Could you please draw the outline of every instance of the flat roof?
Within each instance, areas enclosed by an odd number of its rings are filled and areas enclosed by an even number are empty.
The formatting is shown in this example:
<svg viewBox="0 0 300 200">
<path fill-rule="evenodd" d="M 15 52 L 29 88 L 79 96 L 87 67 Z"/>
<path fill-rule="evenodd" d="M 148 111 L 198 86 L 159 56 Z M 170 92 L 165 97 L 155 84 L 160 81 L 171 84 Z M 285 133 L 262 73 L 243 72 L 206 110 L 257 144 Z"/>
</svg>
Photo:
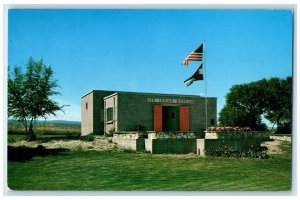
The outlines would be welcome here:
<svg viewBox="0 0 300 200">
<path fill-rule="evenodd" d="M 105 97 L 102 99 L 106 99 L 119 94 L 123 94 L 138 95 L 147 95 L 164 96 L 179 96 L 186 97 L 201 98 L 205 98 L 205 96 L 195 95 L 178 94 L 173 94 L 157 93 L 153 93 L 137 92 L 131 92 L 121 91 L 117 91 L 112 94 Z M 206 97 L 209 98 L 218 98 L 216 97 Z"/>
<path fill-rule="evenodd" d="M 195 97 L 199 98 L 197 97 L 205 98 L 205 96 L 197 95 L 178 94 L 174 94 L 158 93 L 141 92 L 137 92 L 121 91 L 104 90 L 91 90 L 91 91 L 87 93 L 80 97 L 82 98 L 94 92 L 111 92 L 113 93 L 103 98 L 104 99 L 105 99 L 118 94 L 129 94 L 146 95 L 153 95 L 170 96 L 178 96 L 191 97 Z M 216 97 L 206 97 L 209 98 L 218 98 Z"/>
<path fill-rule="evenodd" d="M 91 90 L 91 91 L 87 93 L 80 97 L 82 98 L 94 92 L 110 92 L 114 93 L 117 91 L 103 90 Z"/>
</svg>

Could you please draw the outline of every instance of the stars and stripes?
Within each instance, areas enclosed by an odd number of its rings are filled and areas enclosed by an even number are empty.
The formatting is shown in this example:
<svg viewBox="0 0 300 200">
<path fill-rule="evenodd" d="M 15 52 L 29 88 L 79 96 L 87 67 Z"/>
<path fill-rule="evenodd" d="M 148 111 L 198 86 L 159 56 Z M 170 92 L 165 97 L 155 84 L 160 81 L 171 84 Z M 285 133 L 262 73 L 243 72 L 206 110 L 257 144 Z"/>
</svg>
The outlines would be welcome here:
<svg viewBox="0 0 300 200">
<path fill-rule="evenodd" d="M 184 83 L 188 86 L 192 84 L 194 82 L 192 81 L 203 80 L 203 74 L 202 70 L 203 64 L 201 64 L 199 68 L 197 70 L 191 77 L 184 81 Z"/>
<path fill-rule="evenodd" d="M 182 65 L 188 65 L 189 61 L 202 61 L 203 59 L 203 44 L 201 44 L 197 49 L 193 51 L 186 57 L 182 63 Z"/>
</svg>

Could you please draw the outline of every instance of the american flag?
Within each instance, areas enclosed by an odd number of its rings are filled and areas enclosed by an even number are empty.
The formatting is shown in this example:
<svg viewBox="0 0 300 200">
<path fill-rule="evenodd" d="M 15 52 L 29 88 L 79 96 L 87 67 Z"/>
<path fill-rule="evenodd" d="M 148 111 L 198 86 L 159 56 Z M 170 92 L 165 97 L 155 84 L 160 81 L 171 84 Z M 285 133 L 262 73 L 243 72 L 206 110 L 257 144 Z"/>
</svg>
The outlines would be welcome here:
<svg viewBox="0 0 300 200">
<path fill-rule="evenodd" d="M 202 61 L 203 59 L 203 44 L 201 44 L 197 49 L 193 51 L 186 57 L 182 63 L 182 65 L 188 65 L 189 61 Z"/>
<path fill-rule="evenodd" d="M 184 81 L 184 83 L 188 86 L 192 84 L 194 82 L 192 81 L 203 80 L 203 76 L 202 67 L 203 64 L 201 64 L 199 68 L 197 70 L 191 77 Z"/>
</svg>

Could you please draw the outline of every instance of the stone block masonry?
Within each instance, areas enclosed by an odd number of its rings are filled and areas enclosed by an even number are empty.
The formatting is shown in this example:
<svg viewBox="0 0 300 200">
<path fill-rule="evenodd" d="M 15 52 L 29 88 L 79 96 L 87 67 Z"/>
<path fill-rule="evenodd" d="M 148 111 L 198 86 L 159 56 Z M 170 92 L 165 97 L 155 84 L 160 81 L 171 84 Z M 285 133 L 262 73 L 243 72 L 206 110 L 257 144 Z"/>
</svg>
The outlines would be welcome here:
<svg viewBox="0 0 300 200">
<path fill-rule="evenodd" d="M 191 132 L 185 133 L 178 133 L 158 132 L 160 133 L 152 132 L 154 133 L 149 133 L 148 135 L 148 139 L 196 139 L 197 137 L 195 133 L 189 133 Z"/>
<path fill-rule="evenodd" d="M 90 92 L 81 97 L 81 134 L 82 136 L 87 135 L 91 133 L 104 134 L 104 103 L 103 98 L 115 92 L 113 91 L 94 90 Z"/>
<path fill-rule="evenodd" d="M 178 153 L 183 154 L 192 153 L 196 153 L 197 144 L 196 143 L 196 139 L 145 139 L 145 150 L 155 154 L 168 153 Z"/>
<path fill-rule="evenodd" d="M 127 139 L 113 138 L 113 142 L 118 144 L 120 146 L 125 149 L 128 149 L 137 151 L 141 151 L 145 150 L 145 140 L 143 139 Z"/>
<path fill-rule="evenodd" d="M 196 140 L 197 146 L 197 154 L 203 157 L 205 157 L 206 156 L 205 151 L 205 139 L 198 139 Z"/>
<path fill-rule="evenodd" d="M 168 153 L 178 153 L 183 154 L 192 153 L 196 153 L 201 156 L 206 156 L 206 151 L 208 150 L 222 148 L 230 148 L 236 150 L 247 150 L 253 148 L 260 147 L 261 143 L 266 140 L 265 135 L 261 132 L 256 132 L 253 131 L 249 132 L 241 132 L 234 133 L 232 132 L 227 133 L 222 132 L 218 133 L 205 132 L 205 138 L 199 133 L 195 133 L 191 132 L 187 133 L 173 132 L 175 133 L 169 132 L 125 132 L 114 134 L 113 141 L 122 147 L 126 149 L 139 150 L 145 150 L 155 154 Z"/>
<path fill-rule="evenodd" d="M 81 135 L 86 135 L 90 133 L 103 134 L 108 133 L 110 134 L 115 131 L 128 131 L 141 130 L 139 127 L 147 131 L 169 131 L 192 132 L 203 131 L 207 126 L 214 125 L 217 120 L 217 98 L 213 97 L 207 97 L 208 108 L 208 124 L 205 124 L 206 120 L 205 115 L 206 111 L 205 106 L 205 98 L 201 96 L 193 95 L 167 94 L 130 92 L 97 90 L 94 90 L 81 97 Z M 159 108 L 159 112 L 155 112 L 155 108 Z M 184 137 L 193 137 L 194 136 L 182 136 Z"/>
</svg>

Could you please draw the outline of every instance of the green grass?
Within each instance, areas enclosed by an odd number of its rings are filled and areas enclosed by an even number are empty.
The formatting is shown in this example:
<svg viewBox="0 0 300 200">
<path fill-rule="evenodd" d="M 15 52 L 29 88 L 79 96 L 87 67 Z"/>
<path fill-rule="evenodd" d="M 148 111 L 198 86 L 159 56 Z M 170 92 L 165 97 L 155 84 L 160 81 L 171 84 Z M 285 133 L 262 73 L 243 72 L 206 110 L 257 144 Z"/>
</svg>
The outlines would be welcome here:
<svg viewBox="0 0 300 200">
<path fill-rule="evenodd" d="M 15 134 L 9 134 L 8 137 L 8 141 L 9 143 L 12 142 L 20 141 L 25 139 L 27 137 L 25 135 Z"/>
<path fill-rule="evenodd" d="M 60 154 L 35 156 L 31 160 L 21 161 L 8 161 L 8 186 L 14 190 L 55 190 L 108 191 L 287 191 L 291 189 L 291 144 L 286 142 L 281 146 L 284 151 L 283 155 L 277 155 L 265 160 L 255 159 L 247 159 L 243 158 L 239 159 L 217 158 L 211 157 L 201 158 L 196 155 L 182 155 L 137 153 L 109 151 L 103 152 L 63 152 Z"/>
<path fill-rule="evenodd" d="M 43 127 L 35 127 L 34 130 L 35 133 L 41 135 L 78 135 L 82 132 L 81 131 L 80 127 L 52 127 L 47 126 Z M 24 135 L 25 133 L 25 129 L 21 127 L 8 127 L 8 134 L 11 135 Z"/>
<path fill-rule="evenodd" d="M 34 128 L 34 131 L 37 136 L 37 140 L 47 141 L 55 139 L 79 139 L 81 131 L 80 127 L 59 127 L 43 126 L 39 126 Z M 25 134 L 25 129 L 21 127 L 17 127 L 9 126 L 8 129 L 8 143 L 11 143 L 28 138 L 28 135 Z"/>
</svg>

